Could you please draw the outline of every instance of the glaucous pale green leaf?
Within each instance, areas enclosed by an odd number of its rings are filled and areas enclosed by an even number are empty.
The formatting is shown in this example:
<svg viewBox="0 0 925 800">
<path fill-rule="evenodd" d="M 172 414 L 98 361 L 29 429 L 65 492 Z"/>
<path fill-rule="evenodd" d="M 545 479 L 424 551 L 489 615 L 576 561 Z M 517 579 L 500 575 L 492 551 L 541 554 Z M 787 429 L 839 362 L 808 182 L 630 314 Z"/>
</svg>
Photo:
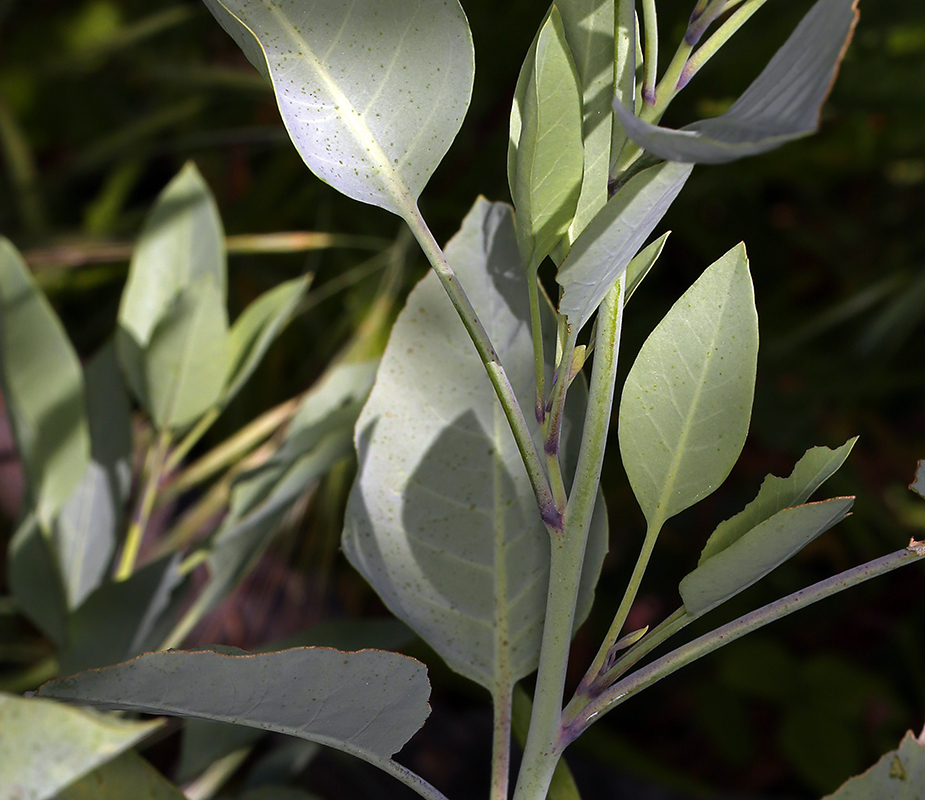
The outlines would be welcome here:
<svg viewBox="0 0 925 800">
<path fill-rule="evenodd" d="M 176 297 L 209 275 L 224 305 L 226 298 L 226 257 L 222 224 L 213 196 L 193 163 L 189 161 L 161 193 L 146 220 L 131 260 L 127 283 L 121 299 L 118 318 L 117 349 L 128 384 L 143 402 L 151 388 L 147 383 L 144 354 L 157 327 L 165 317 L 176 312 Z"/>
<path fill-rule="evenodd" d="M 48 531 L 55 516 L 81 480 L 89 460 L 90 445 L 83 377 L 79 360 L 58 317 L 33 280 L 28 268 L 14 247 L 7 239 L 0 237 L 0 381 L 17 446 L 26 475 L 31 501 L 42 529 Z"/>
<path fill-rule="evenodd" d="M 925 497 L 925 460 L 920 460 L 918 463 L 915 479 L 909 488 L 919 494 L 920 496 Z"/>
<path fill-rule="evenodd" d="M 229 722 L 305 738 L 375 762 L 392 757 L 424 723 L 430 710 L 427 702 L 430 688 L 424 665 L 414 659 L 394 653 L 370 650 L 346 652 L 322 648 L 298 648 L 279 652 L 255 655 L 225 655 L 210 651 L 170 651 L 147 654 L 126 663 L 46 683 L 38 692 L 43 696 L 111 708 Z"/>
<path fill-rule="evenodd" d="M 582 98 L 583 175 L 579 202 L 563 243 L 563 255 L 592 218 L 607 202 L 613 111 L 611 104 L 614 92 L 614 0 L 559 0 L 557 6 L 560 13 L 566 41 L 577 71 Z"/>
<path fill-rule="evenodd" d="M 925 782 L 925 733 L 917 739 L 912 732 L 908 730 L 898 749 L 885 754 L 874 766 L 862 774 L 850 779 L 836 792 L 827 796 L 826 800 L 920 800 Z"/>
<path fill-rule="evenodd" d="M 407 622 L 457 671 L 493 691 L 506 680 L 521 678 L 536 668 L 545 610 L 549 571 L 549 543 L 526 472 L 502 410 L 484 376 L 484 367 L 434 274 L 419 282 L 395 324 L 370 397 L 356 425 L 359 473 L 348 502 L 343 542 L 346 557 L 366 577 L 396 616 Z M 531 407 L 535 390 L 529 307 L 510 206 L 479 199 L 466 217 L 460 232 L 447 244 L 446 255 L 497 348 L 522 407 Z M 580 593 L 578 620 L 588 612 L 606 547 L 607 525 L 602 498 L 597 499 Z M 577 379 L 570 393 L 563 429 L 563 472 L 570 476 L 577 459 L 578 437 L 587 391 Z M 555 325 L 547 304 L 543 328 L 554 337 Z M 556 352 L 551 337 L 544 350 Z"/>
<path fill-rule="evenodd" d="M 164 777 L 136 752 L 130 750 L 97 768 L 58 794 L 55 800 L 125 800 L 130 797 L 134 800 L 186 800 L 186 795 Z"/>
<path fill-rule="evenodd" d="M 661 254 L 670 232 L 666 232 L 657 239 L 649 244 L 633 257 L 626 269 L 626 284 L 624 294 L 624 306 L 654 265 Z"/>
<path fill-rule="evenodd" d="M 582 184 L 583 164 L 581 91 L 575 66 L 570 53 L 558 8 L 553 5 L 524 64 L 519 83 L 526 82 L 523 96 L 516 95 L 514 117 L 519 119 L 520 129 L 514 157 L 513 199 L 515 204 L 518 239 L 525 261 L 534 268 L 545 258 L 567 231 L 576 210 Z"/>
<path fill-rule="evenodd" d="M 556 279 L 564 292 L 559 305 L 560 313 L 566 315 L 570 325 L 583 327 L 598 307 L 609 290 L 627 267 L 680 191 L 692 170 L 692 166 L 667 162 L 643 171 L 629 180 L 607 203 L 590 222 L 575 242 L 559 268 Z"/>
<path fill-rule="evenodd" d="M 48 537 L 44 535 L 34 513 L 29 513 L 20 524 L 9 544 L 7 556 L 7 581 L 17 609 L 32 622 L 59 647 L 64 645 L 67 639 L 67 603 L 59 565 L 51 547 Z"/>
<path fill-rule="evenodd" d="M 221 4 L 220 0 L 204 0 L 205 5 L 222 27 L 232 38 L 241 49 L 249 61 L 260 73 L 268 83 L 272 83 L 263 51 L 257 40 L 248 28 L 244 25 Z"/>
<path fill-rule="evenodd" d="M 159 721 L 138 722 L 71 707 L 44 699 L 24 698 L 0 693 L 0 776 L 0 795 L 6 800 L 43 800 L 54 797 L 61 789 L 132 746 L 161 725 Z"/>
<path fill-rule="evenodd" d="M 470 99 L 474 70 L 474 54 L 468 23 L 457 0 L 320 0 L 309 4 L 295 0 L 220 0 L 225 9 L 251 32 L 263 51 L 280 111 L 289 135 L 306 164 L 318 177 L 352 198 L 407 215 L 459 130 Z"/>
<path fill-rule="evenodd" d="M 144 355 L 145 387 L 143 398 L 157 428 L 182 428 L 193 422 L 206 411 L 217 404 L 223 393 L 227 372 L 227 315 L 224 293 L 209 275 L 185 288 L 176 296 L 155 327 Z"/>
<path fill-rule="evenodd" d="M 78 487 L 67 500 L 53 523 L 51 540 L 60 564 L 69 609 L 77 608 L 104 579 L 116 546 L 117 533 L 130 489 L 132 448 L 130 407 L 113 346 L 110 342 L 89 362 L 84 369 L 91 445 L 91 460 Z"/>
<path fill-rule="evenodd" d="M 798 462 L 787 479 L 769 475 L 763 481 L 757 497 L 738 514 L 720 524 L 708 540 L 701 554 L 698 564 L 702 564 L 737 540 L 765 520 L 787 508 L 804 504 L 815 491 L 841 467 L 857 440 L 856 436 L 834 451 L 825 447 L 816 447 L 808 450 Z"/>
<path fill-rule="evenodd" d="M 820 535 L 846 517 L 854 501 L 852 496 L 787 508 L 761 523 L 720 552 L 703 562 L 683 579 L 679 587 L 685 608 L 689 614 L 703 614 L 759 580 Z"/>
<path fill-rule="evenodd" d="M 234 397 L 261 361 L 269 347 L 293 316 L 308 287 L 308 278 L 301 277 L 286 282 L 265 293 L 248 306 L 232 326 L 228 335 L 228 371 L 227 384 L 223 394 L 224 403 Z"/>
<path fill-rule="evenodd" d="M 653 125 L 640 119 L 619 102 L 613 104 L 618 116 L 630 138 L 649 152 L 663 159 L 691 163 L 724 163 L 771 150 L 787 142 L 813 133 L 818 127 L 821 107 L 827 97 L 857 20 L 856 0 L 818 0 L 759 76 L 724 114 L 673 130 Z"/>
<path fill-rule="evenodd" d="M 758 341 L 757 313 L 744 245 L 738 245 L 713 264 L 673 306 L 644 343 L 625 382 L 619 413 L 619 440 L 624 466 L 632 488 L 650 527 L 660 527 L 663 522 L 713 492 L 729 473 L 743 446 L 749 426 L 756 372 Z"/>
<path fill-rule="evenodd" d="M 68 619 L 68 645 L 58 656 L 60 674 L 71 674 L 85 669 L 102 667 L 121 662 L 147 651 L 158 648 L 166 635 L 165 629 L 173 620 L 187 597 L 183 591 L 184 577 L 178 572 L 179 556 L 175 555 L 147 564 L 123 581 L 108 581 L 94 591 Z"/>
</svg>

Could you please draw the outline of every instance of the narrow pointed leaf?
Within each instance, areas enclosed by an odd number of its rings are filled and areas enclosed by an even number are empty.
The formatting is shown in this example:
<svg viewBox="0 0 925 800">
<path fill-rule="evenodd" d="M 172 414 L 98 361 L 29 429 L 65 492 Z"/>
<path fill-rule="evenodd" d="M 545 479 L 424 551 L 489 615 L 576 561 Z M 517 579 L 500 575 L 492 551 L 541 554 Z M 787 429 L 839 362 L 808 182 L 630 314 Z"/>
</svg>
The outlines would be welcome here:
<svg viewBox="0 0 925 800">
<path fill-rule="evenodd" d="M 53 797 L 66 786 L 140 741 L 161 725 L 159 721 L 138 722 L 70 707 L 47 700 L 0 694 L 0 729 L 5 733 L 0 738 L 0 796 L 14 800 L 43 800 Z"/>
<path fill-rule="evenodd" d="M 576 70 L 566 40 L 561 18 L 554 4 L 537 36 L 522 70 L 527 73 L 523 104 L 515 113 L 520 117 L 520 132 L 514 159 L 513 197 L 516 209 L 518 238 L 526 262 L 534 267 L 544 259 L 567 231 L 576 210 L 582 183 L 583 163 L 581 94 Z"/>
<path fill-rule="evenodd" d="M 456 671 L 493 690 L 536 669 L 545 610 L 549 571 L 549 537 L 539 517 L 534 495 L 502 410 L 484 376 L 484 368 L 435 275 L 429 275 L 413 290 L 393 329 L 372 393 L 355 428 L 360 471 L 348 502 L 343 543 L 348 560 L 366 577 L 396 616 L 409 623 Z M 534 383 L 529 307 L 510 206 L 478 200 L 445 251 L 508 368 L 508 375 L 523 407 L 532 406 Z M 606 515 L 599 497 L 593 520 L 579 601 L 579 621 L 588 611 L 606 547 Z M 563 472 L 573 474 L 586 389 L 577 379 L 570 392 L 563 432 Z M 546 305 L 544 329 L 554 335 L 553 311 Z M 554 353 L 553 341 L 546 341 L 546 353 Z"/>
<path fill-rule="evenodd" d="M 22 521 L 11 539 L 7 555 L 7 581 L 17 608 L 60 648 L 67 642 L 67 602 L 60 568 L 47 536 L 43 533 L 34 513 L 30 513 Z"/>
<path fill-rule="evenodd" d="M 131 260 L 127 284 L 120 303 L 117 343 L 119 356 L 128 384 L 143 403 L 151 387 L 147 384 L 144 354 L 158 325 L 174 308 L 177 296 L 209 275 L 224 305 L 226 296 L 226 260 L 223 229 L 214 198 L 195 166 L 189 161 L 161 193 L 147 218 Z"/>
<path fill-rule="evenodd" d="M 613 122 L 612 99 L 614 95 L 614 0 L 561 0 L 558 4 L 566 40 L 577 70 L 582 98 L 583 173 L 581 191 L 577 208 L 563 244 L 563 255 L 594 216 L 606 203 L 610 161 L 610 150 Z"/>
<path fill-rule="evenodd" d="M 626 270 L 626 283 L 624 301 L 625 305 L 657 261 L 661 254 L 670 232 L 666 232 L 657 239 L 649 244 L 633 257 Z"/>
<path fill-rule="evenodd" d="M 67 500 L 55 520 L 52 529 L 52 542 L 61 565 L 69 610 L 78 607 L 105 578 L 115 549 L 117 534 L 130 488 L 132 443 L 129 400 L 119 370 L 114 347 L 109 343 L 85 367 L 89 426 L 91 439 L 91 460 L 78 487 Z"/>
<path fill-rule="evenodd" d="M 208 558 L 210 581 L 197 599 L 197 608 L 203 613 L 217 606 L 250 570 L 279 530 L 284 518 L 298 498 L 304 495 L 335 463 L 351 454 L 353 428 L 375 378 L 377 361 L 339 364 L 332 367 L 306 396 L 289 426 L 283 443 L 276 455 L 265 465 L 241 476 L 233 488 L 227 516 L 212 542 Z"/>
<path fill-rule="evenodd" d="M 308 278 L 302 277 L 284 283 L 265 293 L 247 307 L 231 328 L 228 335 L 228 373 L 227 384 L 223 394 L 223 403 L 234 397 L 259 364 L 269 347 L 293 316 L 308 287 Z"/>
<path fill-rule="evenodd" d="M 827 796 L 824 800 L 919 800 L 922 795 L 922 788 L 925 784 L 925 735 L 918 738 L 909 730 L 902 740 L 898 749 L 887 753 L 873 766 L 862 774 L 850 779 L 834 793 Z"/>
<path fill-rule="evenodd" d="M 692 166 L 668 162 L 648 169 L 630 179 L 590 222 L 575 242 L 559 269 L 556 279 L 564 292 L 558 310 L 567 317 L 570 325 L 583 327 L 603 300 L 609 290 L 626 269 L 678 194 L 692 171 Z"/>
<path fill-rule="evenodd" d="M 382 651 L 367 650 L 349 653 L 325 648 L 299 648 L 256 655 L 226 655 L 210 651 L 169 651 L 144 655 L 126 663 L 47 682 L 38 694 L 79 703 L 134 711 L 230 722 L 308 739 L 373 761 L 391 758 L 423 724 L 429 713 L 428 699 L 430 688 L 424 665 L 409 657 Z"/>
<path fill-rule="evenodd" d="M 738 245 L 712 265 L 675 304 L 644 343 L 625 382 L 619 413 L 619 435 L 622 458 L 631 486 L 650 526 L 658 525 L 713 492 L 728 475 L 744 444 L 750 419 L 757 362 L 758 332 L 753 290 L 744 245 Z"/>
<path fill-rule="evenodd" d="M 816 447 L 808 450 L 798 462 L 788 478 L 780 478 L 770 475 L 765 478 L 757 496 L 743 511 L 720 524 L 708 540 L 701 554 L 698 564 L 702 564 L 707 560 L 729 546 L 766 519 L 787 508 L 804 504 L 815 491 L 841 467 L 856 442 L 857 436 L 833 451 L 825 447 Z"/>
<path fill-rule="evenodd" d="M 26 475 L 29 493 L 40 524 L 47 531 L 58 511 L 80 482 L 89 460 L 90 445 L 83 377 L 79 360 L 58 317 L 34 281 L 21 256 L 7 239 L 0 237 L 0 380 L 13 432 Z"/>
<path fill-rule="evenodd" d="M 724 163 L 771 150 L 785 143 L 811 134 L 818 128 L 821 108 L 829 92 L 857 20 L 856 0 L 818 0 L 759 76 L 724 114 L 673 130 L 644 122 L 618 101 L 613 106 L 629 137 L 649 152 L 663 159 L 692 163 Z"/>
<path fill-rule="evenodd" d="M 218 403 L 223 391 L 227 374 L 227 313 L 223 293 L 209 275 L 179 293 L 152 332 L 145 356 L 145 378 L 147 406 L 158 429 L 185 427 Z"/>
<path fill-rule="evenodd" d="M 706 612 L 753 584 L 847 516 L 854 501 L 854 497 L 846 497 L 784 509 L 754 528 L 728 547 L 704 562 L 682 580 L 679 588 L 687 613 L 698 615 Z"/>
<path fill-rule="evenodd" d="M 351 198 L 379 206 L 401 215 L 408 213 L 457 134 L 470 99 L 474 70 L 474 55 L 468 23 L 457 0 L 359 0 L 350 4 L 335 0 L 305 3 L 294 0 L 220 0 L 223 7 L 251 32 L 262 49 L 284 124 L 305 163 L 317 176 Z"/>
</svg>

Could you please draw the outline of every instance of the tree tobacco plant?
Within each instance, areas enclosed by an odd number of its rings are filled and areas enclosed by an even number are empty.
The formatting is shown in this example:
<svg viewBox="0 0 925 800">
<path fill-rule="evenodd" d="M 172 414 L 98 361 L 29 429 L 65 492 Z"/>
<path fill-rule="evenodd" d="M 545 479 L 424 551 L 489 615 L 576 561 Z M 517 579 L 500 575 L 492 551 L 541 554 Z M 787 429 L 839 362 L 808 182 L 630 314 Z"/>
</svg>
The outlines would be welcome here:
<svg viewBox="0 0 925 800">
<path fill-rule="evenodd" d="M 394 327 L 353 433 L 359 468 L 347 507 L 342 550 L 388 606 L 456 671 L 489 690 L 494 710 L 491 798 L 546 798 L 564 750 L 596 720 L 680 667 L 801 607 L 925 556 L 921 542 L 786 596 L 654 658 L 652 653 L 689 625 L 761 578 L 850 513 L 853 497 L 809 500 L 846 459 L 854 442 L 808 450 L 787 478 L 768 476 L 754 500 L 708 535 L 699 561 L 680 583 L 680 607 L 651 629 L 626 630 L 629 613 L 665 522 L 716 490 L 734 467 L 749 428 L 758 352 L 758 326 L 748 259 L 741 243 L 708 267 L 654 328 L 629 368 L 618 403 L 614 397 L 621 327 L 633 293 L 659 259 L 667 234 L 649 240 L 695 166 L 753 156 L 813 132 L 856 21 L 855 0 L 817 0 L 775 56 L 725 113 L 674 130 L 659 124 L 671 101 L 763 4 L 764 0 L 697 0 L 682 40 L 666 66 L 659 65 L 656 2 L 625 0 L 559 0 L 548 9 L 524 61 L 513 99 L 507 167 L 513 206 L 478 197 L 450 243 L 441 248 L 419 209 L 418 198 L 460 128 L 473 89 L 474 53 L 467 20 L 457 0 L 204 0 L 214 16 L 273 87 L 286 130 L 309 169 L 348 197 L 386 209 L 404 220 L 434 269 L 412 292 Z M 222 721 L 293 734 L 364 758 L 431 800 L 444 795 L 393 758 L 429 715 L 427 671 L 417 660 L 389 651 L 298 648 L 253 656 L 217 650 L 156 652 L 45 684 L 39 695 L 93 705 Z M 226 329 L 222 272 L 215 272 L 216 228 L 198 176 L 188 167 L 160 200 L 133 266 L 112 359 L 161 432 L 150 453 L 155 466 L 168 458 L 175 435 L 207 427 L 269 336 L 263 333 L 302 289 L 291 286 L 242 325 Z M 613 622 L 572 696 L 565 696 L 565 676 L 572 634 L 589 611 L 609 538 L 626 532 L 608 519 L 599 483 L 613 413 L 623 466 L 646 522 L 644 542 Z M 14 548 L 56 541 L 62 511 L 80 481 L 111 480 L 109 462 L 66 394 L 46 397 L 43 413 L 59 422 L 55 449 L 30 434 L 30 419 L 13 419 L 29 464 L 34 511 Z M 172 284 L 144 271 L 145 250 L 188 243 Z M 530 716 L 521 765 L 511 782 L 512 721 L 515 712 Z M 115 577 L 136 580 L 137 537 L 130 528 Z M 206 554 L 214 586 L 231 580 L 220 537 Z M 265 499 L 267 483 L 232 504 L 232 524 Z M 363 397 L 369 384 L 353 374 L 336 397 Z M 6 378 L 7 396 L 38 391 L 32 383 Z M 539 277 L 549 259 L 556 270 L 554 290 L 548 293 Z M 181 621 L 160 643 L 176 646 L 189 628 Z M 532 702 L 517 683 L 536 671 Z M 4 293 L 41 301 L 7 280 Z M 87 553 L 86 570 L 104 570 L 106 561 Z M 70 367 L 72 396 L 81 394 L 81 375 Z M 18 258 L 5 243 L 6 264 Z"/>
</svg>

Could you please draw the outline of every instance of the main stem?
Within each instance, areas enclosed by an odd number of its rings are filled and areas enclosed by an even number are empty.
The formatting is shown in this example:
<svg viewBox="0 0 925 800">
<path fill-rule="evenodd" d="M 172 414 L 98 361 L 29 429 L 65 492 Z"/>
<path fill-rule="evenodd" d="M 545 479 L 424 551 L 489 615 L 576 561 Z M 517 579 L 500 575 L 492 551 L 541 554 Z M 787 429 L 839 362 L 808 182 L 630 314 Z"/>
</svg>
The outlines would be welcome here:
<svg viewBox="0 0 925 800">
<path fill-rule="evenodd" d="M 477 314 L 444 254 L 418 209 L 414 205 L 403 217 L 422 248 L 467 331 L 481 359 L 507 419 L 531 483 L 542 518 L 546 526 L 561 526 L 561 514 L 556 508 L 551 488 L 519 402 L 499 357 Z"/>
<path fill-rule="evenodd" d="M 622 276 L 606 297 L 599 312 L 592 374 L 578 463 L 562 531 L 551 531 L 550 581 L 536 687 L 528 737 L 513 800 L 544 800 L 555 768 L 564 746 L 561 720 L 565 679 L 579 587 L 589 529 L 597 495 L 612 407 L 622 315 L 624 280 Z"/>
</svg>

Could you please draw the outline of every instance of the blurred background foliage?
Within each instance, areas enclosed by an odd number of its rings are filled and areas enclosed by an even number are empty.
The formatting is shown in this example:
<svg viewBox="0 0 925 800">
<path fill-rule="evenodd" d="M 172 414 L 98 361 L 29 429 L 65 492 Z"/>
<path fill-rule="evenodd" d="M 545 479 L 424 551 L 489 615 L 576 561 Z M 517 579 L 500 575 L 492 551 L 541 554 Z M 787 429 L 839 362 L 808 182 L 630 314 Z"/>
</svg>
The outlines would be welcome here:
<svg viewBox="0 0 925 800">
<path fill-rule="evenodd" d="M 902 547 L 925 533 L 925 506 L 906 490 L 925 447 L 925 4 L 908 0 L 861 3 L 861 19 L 816 136 L 765 156 L 722 167 L 699 167 L 665 220 L 673 234 L 657 269 L 632 301 L 624 335 L 624 365 L 666 309 L 707 265 L 741 239 L 748 243 L 763 336 L 753 425 L 746 451 L 726 486 L 667 527 L 629 624 L 634 628 L 659 620 L 678 605 L 676 589 L 713 527 L 752 499 L 766 473 L 785 475 L 807 447 L 861 437 L 847 465 L 832 481 L 833 494 L 858 494 L 854 516 L 720 611 L 730 618 L 843 568 Z M 270 91 L 201 4 L 190 0 L 0 0 L 0 230 L 24 252 L 82 355 L 89 356 L 113 330 L 130 243 L 154 197 L 187 159 L 194 159 L 216 195 L 228 235 L 310 230 L 337 234 L 334 246 L 281 253 L 233 255 L 229 263 L 232 317 L 261 291 L 306 271 L 315 275 L 309 302 L 208 437 L 213 446 L 261 412 L 309 387 L 370 311 L 382 279 L 386 246 L 403 234 L 395 217 L 345 199 L 309 174 L 288 142 Z M 925 625 L 922 567 L 918 565 L 824 603 L 720 652 L 660 685 L 595 727 L 570 752 L 580 785 L 593 797 L 617 797 L 626 785 L 663 784 L 681 793 L 816 797 L 865 767 L 925 720 Z M 252 647 L 330 618 L 382 612 L 375 597 L 337 554 L 342 506 L 353 472 L 345 463 L 312 496 L 296 529 L 283 537 L 241 590 L 197 633 L 198 639 Z M 450 238 L 477 194 L 508 200 L 505 159 L 510 102 L 520 63 L 546 8 L 545 0 L 463 0 L 475 38 L 477 67 L 474 98 L 460 136 L 423 195 L 422 207 L 439 240 Z M 434 699 L 435 717 L 413 747 L 414 767 L 439 785 L 468 781 L 481 794 L 489 778 L 472 770 L 469 752 L 486 752 L 486 700 L 417 645 L 411 650 L 427 660 L 440 690 Z M 772 0 L 698 76 L 671 107 L 666 123 L 676 126 L 723 110 L 753 78 L 810 4 Z M 644 531 L 613 447 L 605 485 L 614 530 L 596 611 L 576 642 L 576 665 L 582 672 L 613 612 Z M 42 653 L 42 642 L 7 608 L 0 619 L 0 661 L 22 664 Z M 664 52 L 672 52 L 692 6 L 691 0 L 658 0 Z M 0 496 L 9 528 L 18 505 L 15 460 L 7 442 L 0 465 Z M 409 248 L 398 301 L 425 271 L 424 258 Z M 366 778 L 332 758 L 339 780 L 365 787 Z"/>
</svg>

